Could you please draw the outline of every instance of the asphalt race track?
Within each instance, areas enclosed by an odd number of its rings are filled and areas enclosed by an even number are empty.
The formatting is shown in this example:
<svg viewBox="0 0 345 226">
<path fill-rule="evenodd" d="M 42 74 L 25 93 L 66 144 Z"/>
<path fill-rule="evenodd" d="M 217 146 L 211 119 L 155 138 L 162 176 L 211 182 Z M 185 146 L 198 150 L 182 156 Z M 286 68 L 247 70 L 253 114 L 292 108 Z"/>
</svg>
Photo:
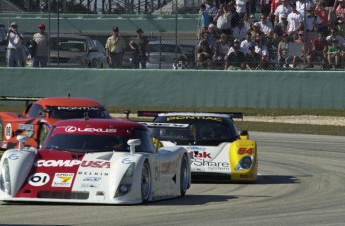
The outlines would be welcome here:
<svg viewBox="0 0 345 226">
<path fill-rule="evenodd" d="M 252 132 L 251 137 L 257 140 L 259 149 L 259 179 L 257 184 L 199 183 L 193 183 L 185 198 L 150 203 L 145 205 L 123 206 L 91 205 L 40 204 L 10 204 L 0 203 L 0 225 L 156 225 L 280 225 L 345 225 L 345 137 L 322 136 L 290 134 L 256 133 Z"/>
</svg>

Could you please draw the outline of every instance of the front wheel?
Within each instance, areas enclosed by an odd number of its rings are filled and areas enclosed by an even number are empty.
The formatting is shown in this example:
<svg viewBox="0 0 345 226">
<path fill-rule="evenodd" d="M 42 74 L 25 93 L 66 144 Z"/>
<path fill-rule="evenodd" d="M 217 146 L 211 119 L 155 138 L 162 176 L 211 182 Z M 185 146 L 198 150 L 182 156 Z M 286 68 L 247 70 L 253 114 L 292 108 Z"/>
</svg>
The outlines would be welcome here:
<svg viewBox="0 0 345 226">
<path fill-rule="evenodd" d="M 186 156 L 184 156 L 181 163 L 180 180 L 180 187 L 181 197 L 184 197 L 188 188 L 189 184 L 188 170 L 187 166 L 188 162 Z"/>
<path fill-rule="evenodd" d="M 149 200 L 151 193 L 152 185 L 151 180 L 151 173 L 149 165 L 147 161 L 146 160 L 143 166 L 141 178 L 141 193 L 143 202 L 147 202 Z"/>
</svg>

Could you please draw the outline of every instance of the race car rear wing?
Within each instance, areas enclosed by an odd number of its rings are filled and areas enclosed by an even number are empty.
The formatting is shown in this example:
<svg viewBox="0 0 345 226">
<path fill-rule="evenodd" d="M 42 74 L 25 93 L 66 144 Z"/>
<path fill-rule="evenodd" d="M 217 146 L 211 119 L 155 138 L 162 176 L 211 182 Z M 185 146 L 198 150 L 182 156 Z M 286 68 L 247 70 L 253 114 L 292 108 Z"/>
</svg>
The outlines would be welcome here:
<svg viewBox="0 0 345 226">
<path fill-rule="evenodd" d="M 138 111 L 137 114 L 138 117 L 156 117 L 161 113 L 172 113 L 174 112 L 164 111 Z M 239 118 L 243 119 L 244 113 L 240 112 L 208 112 L 206 113 L 220 114 L 224 114 L 228 115 L 232 118 Z"/>
<path fill-rule="evenodd" d="M 41 97 L 24 97 L 8 96 L 0 96 L 0 101 L 23 101 L 25 102 L 25 106 L 26 106 L 30 103 L 28 102 L 34 101 L 36 101 L 43 98 Z"/>
</svg>

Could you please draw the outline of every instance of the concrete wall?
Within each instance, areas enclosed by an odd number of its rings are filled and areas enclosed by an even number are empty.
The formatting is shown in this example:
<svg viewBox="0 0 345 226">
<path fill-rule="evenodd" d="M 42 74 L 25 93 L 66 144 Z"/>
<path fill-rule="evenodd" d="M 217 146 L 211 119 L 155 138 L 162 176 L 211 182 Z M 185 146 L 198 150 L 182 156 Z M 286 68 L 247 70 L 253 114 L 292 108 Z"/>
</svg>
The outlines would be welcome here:
<svg viewBox="0 0 345 226">
<path fill-rule="evenodd" d="M 99 69 L 56 69 L 48 68 L 44 69 L 30 68 L 0 68 L 0 96 L 23 96 L 34 97 L 67 96 L 69 92 L 71 96 L 88 97 L 101 101 L 106 106 L 151 107 L 230 107 L 253 108 L 283 108 L 318 109 L 345 109 L 345 72 L 308 72 L 270 71 L 234 71 L 182 70 L 133 70 Z"/>
</svg>

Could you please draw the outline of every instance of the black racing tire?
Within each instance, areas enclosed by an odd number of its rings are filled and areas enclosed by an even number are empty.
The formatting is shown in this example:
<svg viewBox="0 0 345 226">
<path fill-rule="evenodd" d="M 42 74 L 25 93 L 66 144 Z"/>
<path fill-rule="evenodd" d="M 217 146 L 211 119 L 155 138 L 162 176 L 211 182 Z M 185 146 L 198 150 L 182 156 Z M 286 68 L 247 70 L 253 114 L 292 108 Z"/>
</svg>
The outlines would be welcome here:
<svg viewBox="0 0 345 226">
<path fill-rule="evenodd" d="M 143 203 L 147 202 L 149 199 L 151 195 L 152 185 L 152 180 L 150 168 L 148 161 L 145 161 L 143 165 L 141 176 L 141 191 L 142 199 Z"/>
<path fill-rule="evenodd" d="M 180 179 L 180 191 L 181 197 L 184 197 L 189 186 L 188 168 L 187 166 L 188 162 L 186 155 L 184 155 L 181 162 Z"/>
<path fill-rule="evenodd" d="M 4 135 L 4 129 L 3 122 L 0 118 L 0 147 L 1 147 Z"/>
<path fill-rule="evenodd" d="M 43 146 L 45 140 L 47 136 L 49 129 L 47 126 L 48 125 L 40 124 L 39 127 L 38 131 L 37 144 L 37 148 L 41 149 Z"/>
</svg>

